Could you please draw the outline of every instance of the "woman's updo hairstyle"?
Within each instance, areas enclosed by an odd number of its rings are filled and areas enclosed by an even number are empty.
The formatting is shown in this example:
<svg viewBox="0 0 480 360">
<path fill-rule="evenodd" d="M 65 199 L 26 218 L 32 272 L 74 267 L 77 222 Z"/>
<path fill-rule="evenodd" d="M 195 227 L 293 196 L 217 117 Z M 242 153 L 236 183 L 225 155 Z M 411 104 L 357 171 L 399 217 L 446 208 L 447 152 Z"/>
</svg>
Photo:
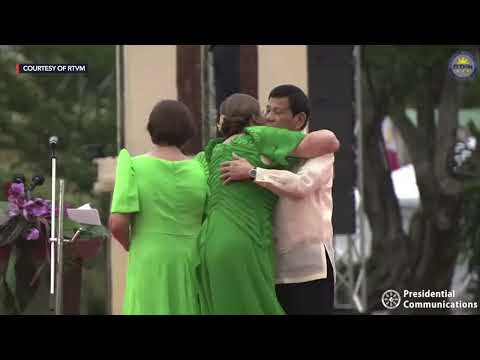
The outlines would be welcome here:
<svg viewBox="0 0 480 360">
<path fill-rule="evenodd" d="M 240 133 L 247 127 L 255 124 L 260 116 L 260 103 L 253 97 L 246 94 L 234 94 L 224 100 L 220 107 L 220 123 L 219 129 L 223 137 L 227 138 Z"/>
</svg>

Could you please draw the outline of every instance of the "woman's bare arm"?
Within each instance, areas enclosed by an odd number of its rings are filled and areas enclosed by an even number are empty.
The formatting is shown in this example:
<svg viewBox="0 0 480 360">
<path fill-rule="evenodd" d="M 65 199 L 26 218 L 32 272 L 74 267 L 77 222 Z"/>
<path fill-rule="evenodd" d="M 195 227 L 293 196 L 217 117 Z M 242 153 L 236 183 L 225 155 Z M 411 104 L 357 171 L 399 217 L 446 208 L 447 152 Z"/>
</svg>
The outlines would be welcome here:
<svg viewBox="0 0 480 360">
<path fill-rule="evenodd" d="M 109 224 L 110 230 L 115 238 L 116 238 L 125 250 L 128 251 L 130 244 L 130 234 L 131 214 L 127 214 L 113 213 L 110 217 Z"/>
</svg>

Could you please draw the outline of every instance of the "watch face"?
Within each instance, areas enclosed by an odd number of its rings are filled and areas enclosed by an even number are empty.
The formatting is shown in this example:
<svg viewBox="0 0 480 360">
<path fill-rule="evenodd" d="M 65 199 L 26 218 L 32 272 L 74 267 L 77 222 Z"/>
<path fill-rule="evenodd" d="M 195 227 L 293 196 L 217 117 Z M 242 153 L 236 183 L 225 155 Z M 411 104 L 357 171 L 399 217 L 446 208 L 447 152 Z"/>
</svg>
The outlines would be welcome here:
<svg viewBox="0 0 480 360">
<path fill-rule="evenodd" d="M 255 179 L 256 175 L 256 169 L 252 169 L 251 171 L 250 169 L 250 177 L 251 179 Z"/>
</svg>

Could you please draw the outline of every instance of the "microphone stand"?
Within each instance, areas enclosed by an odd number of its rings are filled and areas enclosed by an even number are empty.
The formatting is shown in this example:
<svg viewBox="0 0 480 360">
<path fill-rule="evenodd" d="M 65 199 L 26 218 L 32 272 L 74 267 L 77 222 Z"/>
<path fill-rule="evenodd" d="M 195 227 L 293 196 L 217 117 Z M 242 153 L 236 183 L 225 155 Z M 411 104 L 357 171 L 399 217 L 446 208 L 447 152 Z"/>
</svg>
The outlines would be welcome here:
<svg viewBox="0 0 480 360">
<path fill-rule="evenodd" d="M 50 247 L 50 292 L 49 303 L 50 311 L 55 312 L 55 315 L 63 315 L 63 309 L 63 249 L 64 243 L 72 243 L 80 236 L 84 229 L 80 227 L 71 239 L 64 239 L 64 196 L 65 192 L 64 179 L 59 179 L 59 202 L 58 206 L 59 210 L 57 237 L 55 234 L 55 222 L 56 218 L 55 214 L 56 206 L 55 200 L 56 192 L 56 160 L 55 149 L 56 143 L 51 143 L 52 188 L 51 205 L 51 224 Z M 37 178 L 37 184 L 44 181 Z M 55 249 L 55 244 L 57 245 Z"/>
<path fill-rule="evenodd" d="M 63 251 L 64 235 L 63 231 L 64 205 L 64 180 L 60 178 L 59 183 L 59 216 L 58 223 L 57 246 L 57 260 L 56 283 L 56 298 L 55 311 L 56 315 L 62 315 L 63 313 Z"/>
<path fill-rule="evenodd" d="M 63 271 L 64 273 L 63 255 L 64 243 L 73 243 L 80 236 L 84 229 L 80 227 L 75 233 L 71 239 L 64 238 L 64 194 L 65 192 L 64 179 L 59 179 L 59 202 L 58 206 L 59 210 L 58 227 L 57 238 L 53 237 L 53 241 L 51 238 L 51 278 L 50 301 L 50 310 L 55 311 L 55 315 L 63 315 Z M 55 255 L 55 242 L 56 244 L 56 258 Z M 52 222 L 52 233 L 54 225 Z"/>
<path fill-rule="evenodd" d="M 52 179 L 51 200 L 51 224 L 50 247 L 50 283 L 49 306 L 51 312 L 55 311 L 55 269 L 56 262 L 55 251 L 55 241 L 56 243 L 55 229 L 56 207 L 55 209 L 56 183 L 56 159 L 55 148 L 52 144 L 51 161 L 51 175 Z"/>
</svg>

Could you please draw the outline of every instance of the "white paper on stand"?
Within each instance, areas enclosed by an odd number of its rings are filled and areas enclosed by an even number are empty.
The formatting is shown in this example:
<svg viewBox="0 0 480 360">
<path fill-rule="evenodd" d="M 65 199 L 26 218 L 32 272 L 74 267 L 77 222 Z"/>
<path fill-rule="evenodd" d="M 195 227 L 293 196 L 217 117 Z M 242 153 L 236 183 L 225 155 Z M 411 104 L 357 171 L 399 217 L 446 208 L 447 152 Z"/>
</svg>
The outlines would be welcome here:
<svg viewBox="0 0 480 360">
<path fill-rule="evenodd" d="M 88 203 L 76 209 L 67 209 L 68 218 L 71 220 L 81 224 L 90 225 L 101 225 L 101 222 L 98 211 L 99 210 L 91 208 L 90 204 Z"/>
</svg>

